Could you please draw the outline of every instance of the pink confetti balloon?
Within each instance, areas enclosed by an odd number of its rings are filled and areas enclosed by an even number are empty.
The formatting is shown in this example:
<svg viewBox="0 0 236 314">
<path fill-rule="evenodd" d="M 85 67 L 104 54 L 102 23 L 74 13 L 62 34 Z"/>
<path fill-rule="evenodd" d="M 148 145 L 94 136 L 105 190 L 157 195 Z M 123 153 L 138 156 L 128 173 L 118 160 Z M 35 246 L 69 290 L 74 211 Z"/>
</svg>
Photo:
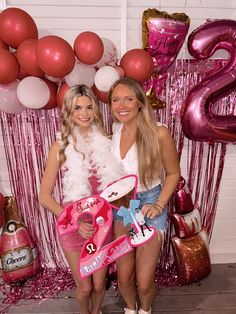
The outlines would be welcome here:
<svg viewBox="0 0 236 314">
<path fill-rule="evenodd" d="M 162 90 L 167 77 L 166 75 L 162 75 L 168 70 L 171 65 L 175 60 L 183 44 L 189 28 L 189 17 L 183 13 L 177 13 L 169 14 L 163 11 L 159 11 L 156 9 L 149 9 L 144 11 L 142 20 L 143 30 L 143 48 L 151 55 L 154 65 L 154 72 L 156 76 L 156 86 L 154 86 L 156 94 L 159 95 Z"/>
<path fill-rule="evenodd" d="M 212 56 L 217 49 L 225 49 L 229 54 L 229 58 L 225 65 L 218 71 L 214 74 L 205 78 L 190 91 L 185 100 L 182 110 L 182 125 L 185 136 L 192 140 L 198 141 L 209 142 L 236 143 L 236 117 L 233 115 L 217 115 L 214 111 L 214 105 L 217 100 L 221 99 L 236 89 L 236 21 L 232 20 L 215 20 L 206 23 L 194 30 L 190 35 L 188 41 L 188 48 L 191 55 L 197 59 L 206 59 Z"/>
<path fill-rule="evenodd" d="M 21 81 L 15 81 L 9 84 L 0 84 L 0 110 L 1 110 L 7 113 L 14 114 L 22 112 L 25 108 L 20 101 L 17 96 L 17 88 L 20 82 Z"/>
</svg>

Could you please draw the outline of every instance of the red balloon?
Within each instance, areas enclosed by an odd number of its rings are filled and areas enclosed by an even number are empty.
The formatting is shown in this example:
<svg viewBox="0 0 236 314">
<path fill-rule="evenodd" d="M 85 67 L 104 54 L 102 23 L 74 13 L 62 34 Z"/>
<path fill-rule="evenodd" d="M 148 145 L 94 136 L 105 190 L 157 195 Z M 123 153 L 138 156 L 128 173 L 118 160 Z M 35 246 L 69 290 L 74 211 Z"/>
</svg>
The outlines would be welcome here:
<svg viewBox="0 0 236 314">
<path fill-rule="evenodd" d="M 58 85 L 55 83 L 49 80 L 45 79 L 44 80 L 46 83 L 49 89 L 50 93 L 50 97 L 48 103 L 41 109 L 47 110 L 52 109 L 57 107 L 57 101 L 56 99 L 57 95 Z"/>
<path fill-rule="evenodd" d="M 38 40 L 34 39 L 28 39 L 21 43 L 18 48 L 16 52 L 16 56 L 19 63 L 23 70 L 31 76 L 42 77 L 44 76 L 44 72 L 41 69 L 38 64 L 36 53 L 36 49 Z"/>
<path fill-rule="evenodd" d="M 97 96 L 99 100 L 105 103 L 108 103 L 108 92 L 103 92 L 97 89 L 97 88 L 94 84 L 93 90 L 95 95 Z"/>
<path fill-rule="evenodd" d="M 194 30 L 190 35 L 188 39 L 188 48 L 191 55 L 197 59 L 206 59 L 211 57 L 217 49 L 224 49 L 229 53 L 229 58 L 223 67 L 214 74 L 208 76 L 190 90 L 183 105 L 182 112 L 182 125 L 185 136 L 192 140 L 198 141 L 209 142 L 236 143 L 236 119 L 235 115 L 218 115 L 214 107 L 218 100 L 228 95 L 236 89 L 236 21 L 232 20 L 215 20 L 206 23 Z"/>
<path fill-rule="evenodd" d="M 74 42 L 74 48 L 75 54 L 80 62 L 90 65 L 96 63 L 102 58 L 104 50 L 104 46 L 101 38 L 95 33 L 94 32 L 86 31 L 87 32 L 83 32 L 77 36 Z"/>
<path fill-rule="evenodd" d="M 66 83 L 63 83 L 58 89 L 56 98 L 57 104 L 60 109 L 62 109 L 65 95 L 66 93 L 70 88 Z"/>
<path fill-rule="evenodd" d="M 26 73 L 22 67 L 20 67 L 19 73 L 17 78 L 20 80 L 24 79 L 26 77 L 31 76 L 27 73 Z"/>
<path fill-rule="evenodd" d="M 5 203 L 6 200 L 2 193 L 0 193 L 0 229 L 4 224 L 5 219 L 4 215 L 4 211 L 3 210 Z"/>
<path fill-rule="evenodd" d="M 189 188 L 184 178 L 182 177 L 181 177 L 177 185 L 175 195 L 175 209 L 176 213 L 181 214 L 186 214 L 192 211 L 194 207 L 192 199 L 192 196 L 189 190 Z"/>
<path fill-rule="evenodd" d="M 18 76 L 20 68 L 16 58 L 13 53 L 9 52 L 9 51 L 4 49 L 0 49 L 0 84 L 7 84 L 12 82 L 16 80 Z"/>
<path fill-rule="evenodd" d="M 152 74 L 154 65 L 153 66 L 153 61 L 149 53 L 142 49 L 132 49 L 125 53 L 122 57 L 120 61 L 120 65 L 123 69 L 125 73 L 125 76 L 128 77 L 132 78 L 140 82 L 143 82 L 149 78 Z"/>
<path fill-rule="evenodd" d="M 75 57 L 74 52 L 72 48 L 66 40 L 57 36 L 51 35 L 41 37 L 38 41 L 36 49 L 36 53 L 38 61 L 40 67 L 47 75 L 55 77 L 63 77 L 73 70 L 75 62 Z"/>
<path fill-rule="evenodd" d="M 38 39 L 38 30 L 36 25 L 34 21 L 30 15 L 22 9 L 16 8 L 7 8 L 1 12 L 0 17 L 0 39 L 8 45 L 16 49 L 24 40 L 29 39 Z"/>
<path fill-rule="evenodd" d="M 1 39 L 0 41 L 0 49 L 4 49 L 9 50 L 9 48 Z"/>
<path fill-rule="evenodd" d="M 0 211 L 2 211 L 4 207 L 6 199 L 5 199 L 4 195 L 0 192 Z"/>
</svg>

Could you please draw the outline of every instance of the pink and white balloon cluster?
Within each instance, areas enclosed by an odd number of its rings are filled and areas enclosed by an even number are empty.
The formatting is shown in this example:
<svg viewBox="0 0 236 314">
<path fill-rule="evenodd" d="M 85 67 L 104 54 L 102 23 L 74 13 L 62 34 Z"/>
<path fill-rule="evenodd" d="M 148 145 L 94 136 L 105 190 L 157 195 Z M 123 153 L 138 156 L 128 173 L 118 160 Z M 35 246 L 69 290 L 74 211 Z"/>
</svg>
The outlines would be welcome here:
<svg viewBox="0 0 236 314">
<path fill-rule="evenodd" d="M 24 110 L 25 107 L 33 109 L 51 109 L 57 107 L 62 107 L 65 92 L 72 86 L 78 84 L 85 84 L 92 88 L 99 99 L 105 102 L 107 101 L 107 94 L 112 84 L 118 79 L 123 76 L 129 76 L 142 82 L 149 78 L 153 71 L 153 62 L 149 53 L 142 49 L 134 49 L 129 51 L 122 56 L 119 67 L 117 64 L 117 50 L 113 42 L 106 38 L 100 38 L 96 33 L 89 31 L 82 32 L 75 39 L 72 47 L 67 41 L 60 37 L 53 35 L 49 35 L 38 39 L 38 29 L 33 19 L 28 13 L 21 9 L 17 8 L 7 8 L 0 13 L 0 109 L 8 113 L 18 113 Z"/>
</svg>

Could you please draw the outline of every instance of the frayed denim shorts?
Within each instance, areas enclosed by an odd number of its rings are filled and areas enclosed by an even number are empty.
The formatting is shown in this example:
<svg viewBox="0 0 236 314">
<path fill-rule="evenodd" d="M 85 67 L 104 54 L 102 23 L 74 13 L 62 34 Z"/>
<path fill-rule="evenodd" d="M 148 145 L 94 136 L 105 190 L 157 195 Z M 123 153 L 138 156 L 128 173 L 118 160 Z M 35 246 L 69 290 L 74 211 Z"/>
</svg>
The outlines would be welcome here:
<svg viewBox="0 0 236 314">
<path fill-rule="evenodd" d="M 158 198 L 160 194 L 161 190 L 161 185 L 157 185 L 157 186 L 149 190 L 141 192 L 136 193 L 136 199 L 141 201 L 140 202 L 139 209 L 141 209 L 143 205 L 148 204 L 154 204 Z M 145 217 L 145 220 L 148 226 L 150 226 L 156 229 L 157 230 L 166 231 L 167 227 L 167 208 L 164 208 L 164 209 L 161 215 L 157 216 L 152 219 L 148 218 Z M 122 221 L 122 217 L 118 215 L 117 214 L 117 210 L 113 208 L 113 217 L 114 221 Z"/>
</svg>

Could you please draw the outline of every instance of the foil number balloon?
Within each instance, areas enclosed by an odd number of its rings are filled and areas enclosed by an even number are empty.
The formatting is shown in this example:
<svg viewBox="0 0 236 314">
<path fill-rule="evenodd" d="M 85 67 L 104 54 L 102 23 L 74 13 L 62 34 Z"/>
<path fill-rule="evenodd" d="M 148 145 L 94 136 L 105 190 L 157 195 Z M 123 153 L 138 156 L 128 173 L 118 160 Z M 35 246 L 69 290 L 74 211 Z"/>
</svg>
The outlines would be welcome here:
<svg viewBox="0 0 236 314">
<path fill-rule="evenodd" d="M 182 113 L 182 125 L 185 136 L 192 140 L 200 141 L 228 143 L 236 142 L 236 117 L 232 115 L 218 115 L 214 112 L 213 107 L 216 101 L 229 94 L 236 89 L 236 21 L 232 20 L 215 20 L 206 23 L 193 31 L 188 38 L 188 48 L 191 55 L 197 59 L 206 59 L 212 56 L 217 49 L 225 49 L 229 54 L 229 58 L 225 65 L 218 71 L 214 74 L 204 79 L 189 92 L 184 103 Z"/>
</svg>

